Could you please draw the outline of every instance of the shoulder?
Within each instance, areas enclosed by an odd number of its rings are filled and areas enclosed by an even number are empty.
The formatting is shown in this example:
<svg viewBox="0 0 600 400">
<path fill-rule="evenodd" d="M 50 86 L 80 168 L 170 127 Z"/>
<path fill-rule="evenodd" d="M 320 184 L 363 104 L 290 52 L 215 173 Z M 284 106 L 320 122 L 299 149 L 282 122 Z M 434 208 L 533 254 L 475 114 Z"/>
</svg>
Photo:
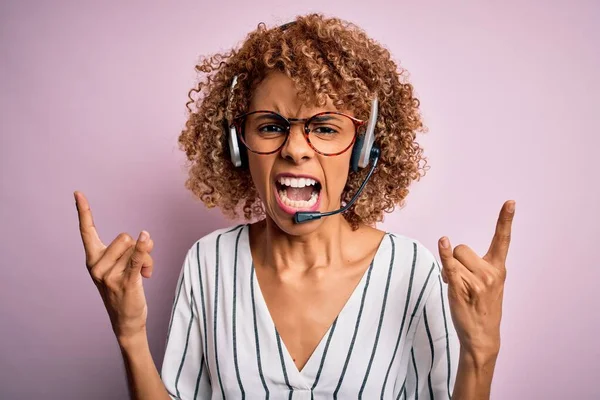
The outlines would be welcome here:
<svg viewBox="0 0 600 400">
<path fill-rule="evenodd" d="M 243 230 L 248 225 L 244 224 L 238 224 L 215 230 L 196 240 L 188 250 L 188 257 L 193 255 L 204 254 L 216 254 L 221 249 L 228 249 L 229 247 L 234 245 L 239 238 Z"/>
<path fill-rule="evenodd" d="M 392 249 L 396 256 L 401 256 L 397 261 L 406 261 L 407 256 L 415 265 L 415 268 L 423 269 L 424 268 L 428 270 L 433 266 L 434 268 L 438 268 L 438 263 L 435 254 L 420 241 L 419 240 L 409 236 L 394 232 L 386 232 L 385 236 L 382 240 L 387 242 L 385 246 Z"/>
<path fill-rule="evenodd" d="M 207 234 L 194 242 L 189 248 L 186 254 L 182 274 L 189 276 L 192 281 L 200 283 L 201 289 L 207 290 L 215 285 L 216 279 L 214 272 L 221 271 L 224 273 L 230 270 L 230 268 L 220 268 L 226 266 L 233 264 L 233 258 L 237 256 L 237 246 L 243 237 L 242 233 L 247 226 L 246 224 L 241 224 L 215 230 Z M 248 246 L 240 245 L 240 254 Z"/>
<path fill-rule="evenodd" d="M 384 240 L 388 242 L 386 246 L 387 251 L 382 252 L 390 259 L 390 265 L 397 280 L 408 284 L 412 293 L 418 296 L 426 296 L 438 282 L 438 277 L 441 276 L 441 270 L 436 257 L 433 252 L 420 241 L 412 237 L 392 232 L 387 232 Z M 385 263 L 385 255 L 381 261 Z"/>
<path fill-rule="evenodd" d="M 429 269 L 432 265 L 437 268 L 437 259 L 433 252 L 420 241 L 419 240 L 409 236 L 393 232 L 387 232 L 388 239 L 395 248 L 396 251 L 400 251 L 406 253 L 412 253 L 413 258 L 415 263 L 418 268 L 424 268 Z"/>
</svg>

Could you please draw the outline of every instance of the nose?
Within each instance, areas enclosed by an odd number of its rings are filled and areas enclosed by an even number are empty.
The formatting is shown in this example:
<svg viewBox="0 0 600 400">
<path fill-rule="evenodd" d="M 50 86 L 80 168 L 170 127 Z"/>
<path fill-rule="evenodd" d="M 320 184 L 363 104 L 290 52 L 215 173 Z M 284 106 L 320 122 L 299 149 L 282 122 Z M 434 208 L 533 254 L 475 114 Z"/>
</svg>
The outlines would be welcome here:
<svg viewBox="0 0 600 400">
<path fill-rule="evenodd" d="M 298 164 L 311 158 L 314 157 L 315 152 L 308 143 L 304 134 L 304 128 L 302 124 L 292 124 L 288 138 L 284 146 L 282 147 L 281 152 L 282 157 L 295 163 Z"/>
</svg>

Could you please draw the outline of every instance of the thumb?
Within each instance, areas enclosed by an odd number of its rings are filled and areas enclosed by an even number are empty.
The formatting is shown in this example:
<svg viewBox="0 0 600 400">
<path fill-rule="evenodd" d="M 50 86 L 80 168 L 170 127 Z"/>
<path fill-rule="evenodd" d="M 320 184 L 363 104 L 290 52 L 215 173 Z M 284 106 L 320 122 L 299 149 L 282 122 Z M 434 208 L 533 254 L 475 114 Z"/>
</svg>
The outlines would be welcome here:
<svg viewBox="0 0 600 400">
<path fill-rule="evenodd" d="M 448 284 L 448 280 L 446 272 L 446 268 L 442 268 L 441 272 L 441 276 L 444 283 Z"/>
<path fill-rule="evenodd" d="M 136 276 L 141 273 L 143 267 L 150 267 L 150 261 L 149 252 L 151 249 L 151 241 L 149 233 L 146 231 L 141 231 L 141 232 L 136 242 L 134 251 L 131 256 L 128 268 L 128 272 L 130 276 Z"/>
<path fill-rule="evenodd" d="M 448 238 L 444 236 L 438 241 L 438 245 L 440 257 L 441 262 L 443 267 L 441 273 L 443 281 L 447 284 L 453 285 L 459 282 L 455 281 L 460 279 L 457 268 L 453 254 L 452 247 Z"/>
</svg>

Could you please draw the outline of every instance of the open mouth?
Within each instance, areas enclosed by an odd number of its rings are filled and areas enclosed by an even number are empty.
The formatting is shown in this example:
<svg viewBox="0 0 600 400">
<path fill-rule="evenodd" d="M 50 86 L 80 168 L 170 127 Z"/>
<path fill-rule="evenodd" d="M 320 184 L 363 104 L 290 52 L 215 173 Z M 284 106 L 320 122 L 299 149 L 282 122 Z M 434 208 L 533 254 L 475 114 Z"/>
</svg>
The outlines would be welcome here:
<svg viewBox="0 0 600 400">
<path fill-rule="evenodd" d="M 284 205 L 296 209 L 304 209 L 313 207 L 317 202 L 321 188 L 321 184 L 317 181 L 311 178 L 279 177 L 275 182 L 277 191 L 279 198 Z"/>
</svg>

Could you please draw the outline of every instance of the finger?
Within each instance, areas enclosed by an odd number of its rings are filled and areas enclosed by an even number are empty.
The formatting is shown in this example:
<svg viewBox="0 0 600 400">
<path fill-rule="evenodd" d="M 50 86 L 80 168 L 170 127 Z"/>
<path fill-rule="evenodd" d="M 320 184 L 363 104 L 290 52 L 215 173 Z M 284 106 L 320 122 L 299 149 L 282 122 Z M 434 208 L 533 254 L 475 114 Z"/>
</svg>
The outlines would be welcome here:
<svg viewBox="0 0 600 400">
<path fill-rule="evenodd" d="M 137 255 L 136 247 L 132 246 L 129 250 L 126 251 L 116 264 L 122 273 L 131 278 L 137 273 L 141 274 L 143 277 L 148 278 L 152 277 L 154 263 L 151 255 L 147 252 Z"/>
<path fill-rule="evenodd" d="M 142 275 L 144 278 L 148 278 L 152 277 L 152 272 L 154 269 L 154 260 L 153 260 L 151 255 L 150 254 L 154 248 L 154 242 L 151 237 L 148 241 L 148 254 L 147 259 L 148 260 L 144 261 L 144 265 L 142 268 Z"/>
<path fill-rule="evenodd" d="M 154 263 L 152 257 L 149 253 L 146 253 L 145 258 L 141 271 L 141 275 L 146 278 L 151 278 L 153 271 L 153 267 Z"/>
<path fill-rule="evenodd" d="M 145 278 L 150 278 L 152 274 L 153 268 L 153 260 L 150 254 L 154 247 L 154 243 L 151 237 L 150 239 L 148 239 L 147 251 L 146 260 L 144 261 L 141 273 Z"/>
<path fill-rule="evenodd" d="M 482 286 L 479 279 L 467 268 L 458 260 L 454 257 L 451 245 L 448 239 L 447 248 L 444 244 L 446 238 L 444 236 L 438 243 L 441 261 L 444 267 L 442 271 L 442 275 L 449 287 L 449 295 L 457 296 L 465 301 L 470 302 L 479 294 Z"/>
<path fill-rule="evenodd" d="M 145 274 L 147 274 L 152 271 L 152 260 L 149 254 L 148 249 L 149 251 L 150 238 L 148 232 L 142 231 L 139 236 L 135 246 L 135 250 L 131 256 L 127 272 L 131 276 L 135 276 L 141 273 L 143 268 L 146 268 Z"/>
<path fill-rule="evenodd" d="M 135 246 L 135 241 L 129 234 L 125 233 L 120 233 L 111 243 L 108 247 L 103 257 L 103 262 L 105 259 L 107 263 L 113 264 L 117 263 L 117 261 L 121 259 L 127 251 Z"/>
<path fill-rule="evenodd" d="M 129 262 L 131 258 L 135 251 L 135 245 L 131 245 L 122 255 L 112 266 L 109 271 L 105 273 L 106 276 L 111 275 L 119 277 L 119 279 L 123 279 L 123 278 L 127 273 Z"/>
<path fill-rule="evenodd" d="M 485 269 L 489 267 L 486 262 L 482 260 L 477 253 L 468 246 L 464 244 L 460 244 L 454 248 L 453 253 L 454 258 L 460 262 L 465 268 L 469 270 L 472 274 L 481 278 L 486 275 Z"/>
<path fill-rule="evenodd" d="M 102 252 L 106 247 L 100 239 L 95 226 L 91 210 L 89 203 L 83 193 L 76 191 L 74 193 L 78 215 L 80 232 L 86 257 L 86 262 L 88 266 L 96 264 L 102 255 Z"/>
<path fill-rule="evenodd" d="M 154 242 L 153 242 L 152 238 L 149 239 L 148 248 L 148 253 L 151 253 L 152 249 L 153 251 L 154 246 Z"/>
<path fill-rule="evenodd" d="M 505 202 L 501 210 L 497 221 L 495 233 L 485 258 L 490 258 L 493 264 L 499 266 L 504 266 L 508 252 L 511 236 L 512 223 L 515 212 L 515 200 L 510 200 Z"/>
<path fill-rule="evenodd" d="M 450 286 L 459 287 L 462 282 L 460 274 L 459 264 L 453 255 L 451 244 L 447 237 L 442 237 L 438 242 L 438 248 L 441 262 L 443 267 L 442 272 L 442 277 L 445 277 L 444 281 Z"/>
<path fill-rule="evenodd" d="M 108 247 L 99 261 L 94 265 L 90 271 L 94 279 L 101 279 L 113 268 L 118 264 L 118 260 L 125 256 L 130 249 L 133 249 L 135 242 L 131 236 L 125 233 L 121 233 L 114 239 Z M 123 271 L 123 265 L 118 267 Z"/>
</svg>

